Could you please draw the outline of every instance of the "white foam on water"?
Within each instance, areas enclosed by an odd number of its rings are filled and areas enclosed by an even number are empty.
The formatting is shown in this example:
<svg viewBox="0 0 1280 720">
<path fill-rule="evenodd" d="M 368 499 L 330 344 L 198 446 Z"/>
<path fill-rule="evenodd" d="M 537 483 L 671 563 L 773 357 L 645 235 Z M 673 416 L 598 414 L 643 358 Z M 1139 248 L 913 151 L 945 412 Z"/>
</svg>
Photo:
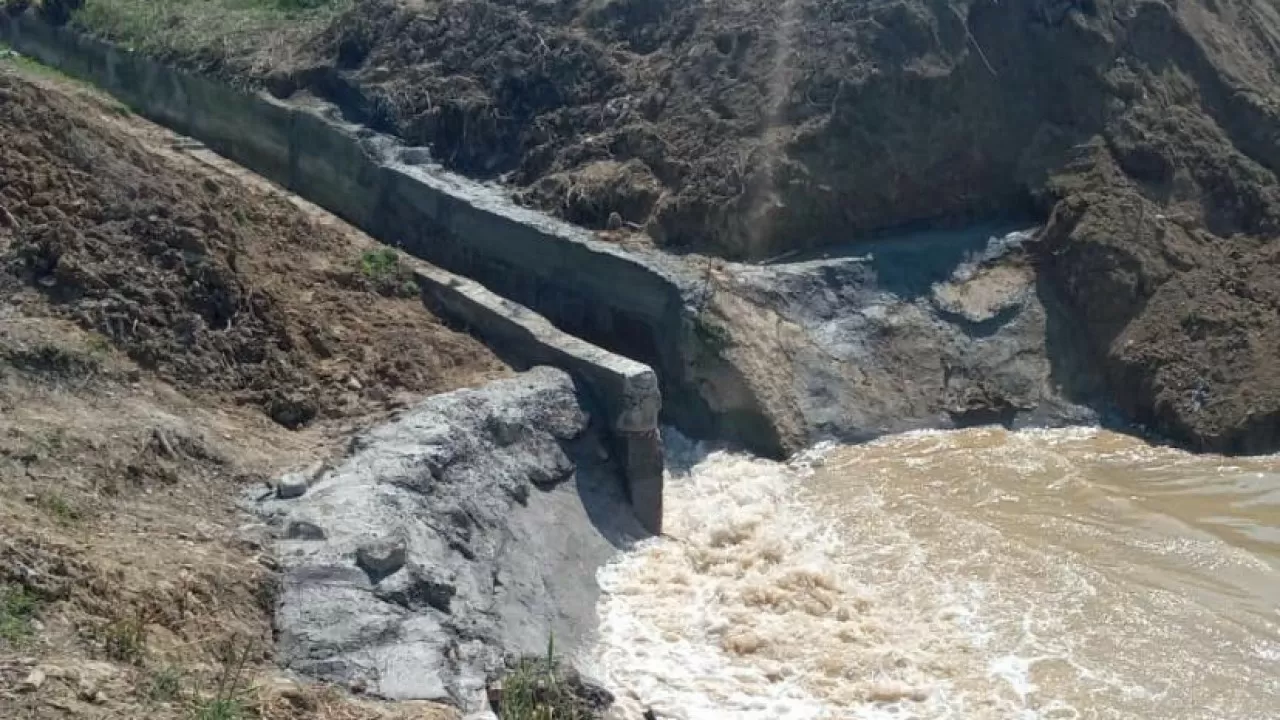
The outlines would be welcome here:
<svg viewBox="0 0 1280 720">
<path fill-rule="evenodd" d="M 706 455 L 685 473 L 667 478 L 667 538 L 649 540 L 601 571 L 600 640 L 593 668 L 621 694 L 688 720 L 806 720 L 822 718 L 946 718 L 1013 717 L 1021 698 L 984 697 L 978 708 L 952 685 L 956 676 L 985 677 L 976 655 L 969 598 L 939 582 L 908 536 L 887 524 L 873 493 L 863 497 L 865 542 L 849 543 L 806 500 L 799 485 L 812 466 L 821 465 L 826 448 L 817 448 L 788 465 L 723 452 Z"/>
<path fill-rule="evenodd" d="M 1280 496 L 1270 478 L 1280 478 L 1280 458 L 1232 462 L 1180 453 L 1091 428 L 1042 431 L 917 431 L 853 447 L 819 446 L 786 464 L 702 449 L 675 437 L 669 457 L 665 525 L 670 536 L 647 541 L 601 570 L 600 634 L 591 669 L 620 695 L 624 717 L 638 717 L 645 706 L 684 720 L 1074 720 L 1078 718 L 1217 720 L 1227 717 L 1280 717 L 1280 683 L 1272 670 L 1279 655 L 1280 545 L 1265 529 L 1280 525 Z"/>
</svg>

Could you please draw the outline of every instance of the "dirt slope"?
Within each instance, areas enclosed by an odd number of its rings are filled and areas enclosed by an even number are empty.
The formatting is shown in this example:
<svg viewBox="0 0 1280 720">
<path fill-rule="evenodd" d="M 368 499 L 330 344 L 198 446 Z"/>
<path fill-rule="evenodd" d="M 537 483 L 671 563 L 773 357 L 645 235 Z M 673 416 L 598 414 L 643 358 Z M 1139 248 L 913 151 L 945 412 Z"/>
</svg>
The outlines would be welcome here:
<svg viewBox="0 0 1280 720">
<path fill-rule="evenodd" d="M 396 393 L 432 393 L 475 382 L 500 366 L 481 344 L 443 328 L 421 309 L 415 287 L 401 279 L 394 256 L 385 261 L 370 243 L 317 225 L 285 199 L 268 194 L 252 195 L 233 178 L 208 171 L 192 176 L 139 145 L 136 139 L 59 104 L 58 97 L 42 102 L 31 86 L 0 86 L 0 200 L 10 236 L 3 258 L 7 271 L 41 290 L 55 311 L 102 335 L 141 365 L 184 389 L 207 391 L 260 407 L 285 427 L 299 427 L 316 418 L 339 418 L 391 405 Z"/>
<path fill-rule="evenodd" d="M 194 151 L 178 150 L 175 137 L 63 79 L 17 71 L 12 60 L 0 59 L 0 344 L 0 718 L 193 718 L 198 717 L 340 720 L 449 717 L 448 711 L 428 706 L 393 706 L 352 699 L 337 689 L 304 689 L 279 677 L 271 667 L 274 563 L 234 502 L 284 469 L 324 458 L 339 447 L 350 425 L 372 422 L 404 401 L 502 375 L 507 370 L 480 345 L 441 326 L 414 297 L 401 297 L 394 277 L 364 272 L 369 239 Z"/>
<path fill-rule="evenodd" d="M 289 62 L 264 75 L 281 92 L 308 86 L 433 149 L 442 161 L 468 174 L 505 177 L 528 201 L 588 226 L 605 227 L 614 211 L 670 247 L 700 247 L 732 256 L 762 256 L 909 223 L 952 223 L 987 214 L 1043 213 L 1053 204 L 1044 181 L 1063 167 L 1063 153 L 1083 140 L 1159 130 L 1165 117 L 1133 117 L 1131 110 L 1157 96 L 1185 111 L 1173 122 L 1185 128 L 1203 119 L 1223 127 L 1230 143 L 1265 157 L 1272 109 L 1280 24 L 1268 4 L 1256 0 L 1168 5 L 1154 0 L 1031 0 L 1014 4 L 979 0 L 875 0 L 858 4 L 829 0 L 671 2 L 667 0 L 477 0 L 413 3 L 369 0 L 355 3 Z"/>
</svg>

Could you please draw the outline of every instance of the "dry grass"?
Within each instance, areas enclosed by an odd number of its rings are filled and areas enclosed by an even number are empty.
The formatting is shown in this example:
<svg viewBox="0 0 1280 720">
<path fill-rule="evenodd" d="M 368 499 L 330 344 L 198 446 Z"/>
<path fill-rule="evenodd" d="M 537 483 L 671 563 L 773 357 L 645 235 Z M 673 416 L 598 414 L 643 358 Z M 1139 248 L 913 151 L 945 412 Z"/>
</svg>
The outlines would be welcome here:
<svg viewBox="0 0 1280 720">
<path fill-rule="evenodd" d="M 290 67 L 299 39 L 314 35 L 355 0 L 86 0 L 84 7 L 73 16 L 73 24 L 145 52 L 184 58 L 211 56 L 226 58 L 247 58 L 251 70 L 269 71 L 274 68 Z"/>
</svg>

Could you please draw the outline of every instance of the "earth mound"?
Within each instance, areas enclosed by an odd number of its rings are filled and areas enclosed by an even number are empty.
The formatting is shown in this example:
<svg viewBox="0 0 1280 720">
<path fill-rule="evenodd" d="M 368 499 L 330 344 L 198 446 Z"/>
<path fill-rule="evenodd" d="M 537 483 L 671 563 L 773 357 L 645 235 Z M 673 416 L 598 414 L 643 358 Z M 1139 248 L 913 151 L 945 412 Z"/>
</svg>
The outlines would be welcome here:
<svg viewBox="0 0 1280 720">
<path fill-rule="evenodd" d="M 427 394 L 470 384 L 501 371 L 502 365 L 478 342 L 443 327 L 421 305 L 414 285 L 387 281 L 397 276 L 400 259 L 316 222 L 283 197 L 249 191 L 231 177 L 208 171 L 200 176 L 141 146 L 138 139 L 90 116 L 62 98 L 10 76 L 0 75 L 0 238 L 0 265 L 9 276 L 40 290 L 55 314 L 75 320 L 179 388 L 214 393 L 260 407 L 279 424 L 296 429 L 314 420 L 358 415 L 404 402 L 403 394 Z M 98 113 L 121 122 L 128 110 L 110 105 Z"/>
</svg>

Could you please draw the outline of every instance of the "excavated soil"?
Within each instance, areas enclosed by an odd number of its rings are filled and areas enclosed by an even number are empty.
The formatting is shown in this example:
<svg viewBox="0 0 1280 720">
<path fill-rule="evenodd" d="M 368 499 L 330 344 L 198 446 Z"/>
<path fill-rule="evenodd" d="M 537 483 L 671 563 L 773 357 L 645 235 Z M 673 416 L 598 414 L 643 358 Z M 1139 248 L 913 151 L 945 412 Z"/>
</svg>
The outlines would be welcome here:
<svg viewBox="0 0 1280 720">
<path fill-rule="evenodd" d="M 295 429 L 316 420 L 346 417 L 403 404 L 403 396 L 433 393 L 479 382 L 502 367 L 480 343 L 445 328 L 421 308 L 414 286 L 393 282 L 399 258 L 381 262 L 370 244 L 318 224 L 281 196 L 251 193 L 232 177 L 207 172 L 195 177 L 142 147 L 136 139 L 89 118 L 35 88 L 6 79 L 0 82 L 0 199 L 7 236 L 0 262 L 9 276 L 39 290 L 52 312 L 98 333 L 141 366 L 181 388 L 257 406 L 282 425 Z"/>
<path fill-rule="evenodd" d="M 484 347 L 445 328 L 413 297 L 385 276 L 368 277 L 362 264 L 373 242 L 348 227 L 246 176 L 70 81 L 0 58 L 0 343 L 0 716 L 14 719 L 252 717 L 268 720 L 380 720 L 457 717 L 450 709 L 424 704 L 385 704 L 351 696 L 360 688 L 310 688 L 293 683 L 274 669 L 271 619 L 277 581 L 265 531 L 236 509 L 237 498 L 281 472 L 338 453 L 351 425 L 374 423 L 398 405 L 428 393 L 470 385 L 508 372 Z"/>
<path fill-rule="evenodd" d="M 1280 346 L 1266 265 L 1279 227 L 1280 13 L 1268 0 L 1020 0 L 783 0 L 424 0 L 366 0 L 352 4 L 322 31 L 268 62 L 252 54 L 169 48 L 174 61 L 270 88 L 282 97 L 307 90 L 337 102 L 357 118 L 431 148 L 441 163 L 467 174 L 504 180 L 522 201 L 589 227 L 636 233 L 672 251 L 698 250 L 733 258 L 764 258 L 908 226 L 947 227 L 982 218 L 1050 218 L 1037 262 L 1047 289 L 1059 294 L 1097 362 L 1124 414 L 1192 447 L 1235 451 L 1280 447 L 1280 379 L 1265 358 Z"/>
</svg>

